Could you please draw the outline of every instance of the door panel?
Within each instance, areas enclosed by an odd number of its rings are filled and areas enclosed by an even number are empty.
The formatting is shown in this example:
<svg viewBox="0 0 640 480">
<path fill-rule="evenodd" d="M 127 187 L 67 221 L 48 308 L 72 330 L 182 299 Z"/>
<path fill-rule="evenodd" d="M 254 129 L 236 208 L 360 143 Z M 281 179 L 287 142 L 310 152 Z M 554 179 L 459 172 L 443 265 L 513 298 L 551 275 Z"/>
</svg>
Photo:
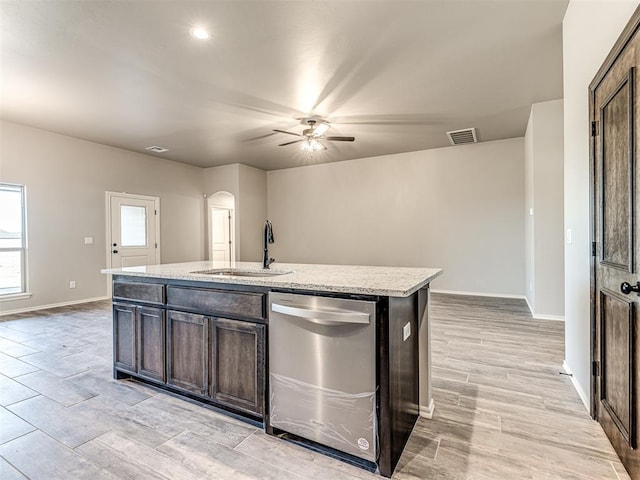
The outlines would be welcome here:
<svg viewBox="0 0 640 480">
<path fill-rule="evenodd" d="M 232 261 L 231 251 L 232 247 L 231 234 L 231 210 L 214 207 L 210 209 L 211 227 L 211 261 Z"/>
<path fill-rule="evenodd" d="M 139 307 L 136 314 L 137 325 L 138 373 L 142 376 L 159 381 L 164 382 L 166 378 L 165 373 L 165 331 L 164 310 L 158 308 L 144 307 Z"/>
<path fill-rule="evenodd" d="M 261 415 L 264 411 L 264 381 L 265 359 L 264 345 L 265 339 L 265 326 L 248 322 L 224 319 L 212 319 L 211 322 L 210 395 L 214 399 L 225 404 Z"/>
<path fill-rule="evenodd" d="M 155 199 L 145 198 L 123 194 L 110 196 L 111 264 L 112 268 L 120 268 L 156 264 L 160 261 L 157 254 L 158 242 L 158 237 L 156 229 L 156 217 L 157 211 Z"/>
<path fill-rule="evenodd" d="M 631 272 L 633 268 L 632 228 L 633 220 L 631 216 L 632 208 L 633 149 L 632 136 L 633 114 L 633 67 L 610 96 L 606 99 L 601 107 L 600 116 L 601 133 L 600 144 L 601 197 L 602 201 L 600 229 L 602 241 L 601 260 L 605 264 Z"/>
<path fill-rule="evenodd" d="M 638 78 L 636 68 L 640 63 L 640 8 L 590 85 L 590 113 L 592 124 L 592 154 L 594 214 L 592 218 L 595 244 L 592 275 L 593 359 L 597 362 L 593 377 L 594 414 L 633 479 L 640 479 L 640 455 L 636 447 L 639 416 L 638 389 L 640 357 L 638 330 L 640 296 L 634 292 L 626 294 L 620 290 L 624 281 L 634 286 L 640 279 L 638 273 L 640 209 L 637 204 L 640 197 L 640 181 L 637 148 L 640 137 L 640 106 Z"/>
<path fill-rule="evenodd" d="M 113 308 L 113 319 L 114 341 L 113 349 L 114 361 L 114 365 L 118 368 L 127 370 L 131 372 L 136 372 L 137 363 L 136 340 L 136 316 L 135 307 L 131 305 L 114 303 Z"/>
<path fill-rule="evenodd" d="M 208 394 L 207 364 L 208 352 L 207 342 L 208 336 L 208 318 L 202 315 L 171 311 L 167 311 L 167 383 L 169 384 L 200 395 Z"/>
<path fill-rule="evenodd" d="M 631 447 L 635 449 L 636 441 L 636 430 L 634 422 L 633 398 L 635 389 L 635 383 L 633 375 L 635 350 L 634 340 L 634 304 L 616 293 L 603 289 L 600 294 L 600 320 L 602 369 L 601 382 L 601 403 L 620 433 Z"/>
</svg>

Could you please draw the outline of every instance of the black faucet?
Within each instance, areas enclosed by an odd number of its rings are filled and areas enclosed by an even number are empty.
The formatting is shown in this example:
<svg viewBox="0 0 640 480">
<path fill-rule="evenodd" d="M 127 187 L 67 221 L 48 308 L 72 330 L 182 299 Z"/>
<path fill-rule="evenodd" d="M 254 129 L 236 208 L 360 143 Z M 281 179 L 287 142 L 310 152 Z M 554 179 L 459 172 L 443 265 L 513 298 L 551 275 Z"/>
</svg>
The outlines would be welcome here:
<svg viewBox="0 0 640 480">
<path fill-rule="evenodd" d="M 273 228 L 271 222 L 268 220 L 266 220 L 264 226 L 264 231 L 263 268 L 268 269 L 270 264 L 275 263 L 275 259 L 269 257 L 268 248 L 268 244 L 273 244 L 274 242 Z"/>
</svg>

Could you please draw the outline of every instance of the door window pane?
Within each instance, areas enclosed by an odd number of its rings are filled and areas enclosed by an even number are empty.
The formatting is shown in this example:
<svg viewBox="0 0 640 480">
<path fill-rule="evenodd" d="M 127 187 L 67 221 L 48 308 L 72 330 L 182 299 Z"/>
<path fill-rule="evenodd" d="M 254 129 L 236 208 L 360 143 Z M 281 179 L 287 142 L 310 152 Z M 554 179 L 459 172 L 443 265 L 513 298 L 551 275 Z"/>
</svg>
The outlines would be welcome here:
<svg viewBox="0 0 640 480">
<path fill-rule="evenodd" d="M 143 247 L 147 245 L 146 216 L 146 208 L 137 206 L 125 205 L 121 205 L 121 246 L 126 247 Z"/>
</svg>

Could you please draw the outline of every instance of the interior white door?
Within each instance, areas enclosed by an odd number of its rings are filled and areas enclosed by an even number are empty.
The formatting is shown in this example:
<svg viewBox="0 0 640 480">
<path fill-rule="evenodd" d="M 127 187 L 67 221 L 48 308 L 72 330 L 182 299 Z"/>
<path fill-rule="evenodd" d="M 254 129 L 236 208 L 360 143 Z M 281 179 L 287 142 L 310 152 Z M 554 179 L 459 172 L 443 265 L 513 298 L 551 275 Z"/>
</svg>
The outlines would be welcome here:
<svg viewBox="0 0 640 480">
<path fill-rule="evenodd" d="M 231 210 L 217 207 L 211 207 L 210 211 L 211 227 L 211 260 L 216 261 L 232 261 L 232 239 L 231 235 L 232 221 L 232 217 Z"/>
<path fill-rule="evenodd" d="M 157 209 L 155 200 L 139 198 L 132 196 L 122 195 L 124 196 L 111 196 L 110 200 L 111 222 L 111 267 L 116 268 L 157 264 L 158 235 L 156 229 L 156 221 Z"/>
</svg>

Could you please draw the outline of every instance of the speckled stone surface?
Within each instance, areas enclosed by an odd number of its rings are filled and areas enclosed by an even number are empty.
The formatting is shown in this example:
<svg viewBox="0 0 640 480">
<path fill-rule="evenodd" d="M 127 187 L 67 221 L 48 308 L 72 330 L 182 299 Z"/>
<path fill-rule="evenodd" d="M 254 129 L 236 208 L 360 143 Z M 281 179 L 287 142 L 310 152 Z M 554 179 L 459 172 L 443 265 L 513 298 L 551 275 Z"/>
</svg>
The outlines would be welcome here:
<svg viewBox="0 0 640 480">
<path fill-rule="evenodd" d="M 269 270 L 279 272 L 291 272 L 282 275 L 266 277 L 245 277 L 218 275 L 209 275 L 195 272 L 206 270 L 226 268 L 234 268 L 239 270 L 261 272 L 262 264 L 255 262 L 223 262 L 201 261 L 194 262 L 169 264 L 101 270 L 106 274 L 153 278 L 197 281 L 230 284 L 329 292 L 400 297 L 406 297 L 428 284 L 435 278 L 444 272 L 440 268 L 428 268 L 328 265 L 274 263 Z"/>
</svg>

